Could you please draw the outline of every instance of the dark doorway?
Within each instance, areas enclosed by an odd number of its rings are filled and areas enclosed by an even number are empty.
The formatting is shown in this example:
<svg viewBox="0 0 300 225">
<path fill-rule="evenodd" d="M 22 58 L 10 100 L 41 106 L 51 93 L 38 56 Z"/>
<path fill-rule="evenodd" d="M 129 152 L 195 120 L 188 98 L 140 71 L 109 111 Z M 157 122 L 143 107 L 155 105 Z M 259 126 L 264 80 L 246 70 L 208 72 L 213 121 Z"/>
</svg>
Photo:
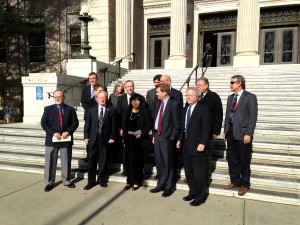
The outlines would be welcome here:
<svg viewBox="0 0 300 225">
<path fill-rule="evenodd" d="M 207 31 L 209 32 L 204 32 L 203 47 L 203 54 L 205 51 L 205 47 L 206 43 L 210 43 L 213 50 L 213 57 L 211 66 L 214 67 L 216 67 L 217 63 L 217 43 L 218 37 L 216 32 L 211 32 Z M 203 60 L 203 65 L 205 68 L 205 60 Z"/>
</svg>

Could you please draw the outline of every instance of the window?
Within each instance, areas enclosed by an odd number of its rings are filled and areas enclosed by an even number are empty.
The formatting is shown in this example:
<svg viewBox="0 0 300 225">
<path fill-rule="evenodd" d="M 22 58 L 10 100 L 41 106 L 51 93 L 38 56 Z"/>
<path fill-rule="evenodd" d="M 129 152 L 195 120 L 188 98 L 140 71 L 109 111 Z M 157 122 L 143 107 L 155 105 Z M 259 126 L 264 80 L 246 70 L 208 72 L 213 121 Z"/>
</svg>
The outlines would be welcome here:
<svg viewBox="0 0 300 225">
<path fill-rule="evenodd" d="M 45 62 L 45 28 L 44 19 L 40 17 L 35 17 L 37 18 L 31 18 L 32 27 L 34 28 L 28 37 L 29 57 L 29 62 Z"/>
<path fill-rule="evenodd" d="M 79 19 L 78 21 L 79 14 L 80 13 L 76 14 L 68 14 L 67 17 L 68 35 L 69 54 L 69 58 L 77 58 L 77 56 L 81 55 L 81 23 Z"/>
<path fill-rule="evenodd" d="M 5 33 L 0 32 L 0 63 L 6 63 L 6 38 L 7 37 Z"/>
</svg>

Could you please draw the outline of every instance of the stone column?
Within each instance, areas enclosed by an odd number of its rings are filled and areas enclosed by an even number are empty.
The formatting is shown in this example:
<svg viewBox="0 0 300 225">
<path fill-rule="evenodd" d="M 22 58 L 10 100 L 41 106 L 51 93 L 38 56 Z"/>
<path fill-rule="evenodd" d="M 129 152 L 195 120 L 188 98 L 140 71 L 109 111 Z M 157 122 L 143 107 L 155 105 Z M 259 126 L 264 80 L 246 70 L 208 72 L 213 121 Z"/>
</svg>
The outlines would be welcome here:
<svg viewBox="0 0 300 225">
<path fill-rule="evenodd" d="M 171 3 L 171 23 L 170 46 L 170 54 L 169 59 L 165 61 L 165 68 L 168 69 L 182 69 L 186 67 L 186 29 L 187 23 L 186 25 L 187 13 L 187 0 L 172 0 Z"/>
<path fill-rule="evenodd" d="M 252 66 L 259 65 L 258 44 L 259 46 L 259 31 L 260 11 L 258 3 L 258 0 L 240 0 L 238 11 L 237 26 L 237 34 L 236 55 L 234 58 L 234 67 L 243 66 Z"/>
<path fill-rule="evenodd" d="M 131 53 L 131 0 L 119 0 L 117 1 L 116 2 L 116 57 L 115 59 L 116 61 Z M 130 64 L 127 62 L 132 60 L 131 55 L 124 59 L 122 63 L 122 67 L 126 67 Z"/>
</svg>

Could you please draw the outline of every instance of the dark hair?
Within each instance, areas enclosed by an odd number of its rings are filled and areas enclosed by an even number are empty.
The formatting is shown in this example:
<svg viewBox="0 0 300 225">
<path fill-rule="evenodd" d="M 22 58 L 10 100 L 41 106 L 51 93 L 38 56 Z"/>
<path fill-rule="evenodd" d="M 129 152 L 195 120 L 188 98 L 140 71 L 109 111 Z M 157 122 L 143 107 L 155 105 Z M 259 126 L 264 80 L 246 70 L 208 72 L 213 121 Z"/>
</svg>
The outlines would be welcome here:
<svg viewBox="0 0 300 225">
<path fill-rule="evenodd" d="M 155 80 L 159 80 L 159 82 L 162 75 L 160 74 L 158 74 L 153 77 L 153 83 Z"/>
<path fill-rule="evenodd" d="M 246 86 L 246 82 L 244 77 L 241 75 L 235 75 L 230 78 L 238 80 L 237 81 L 237 83 L 240 83 L 242 87 L 243 90 L 245 90 Z"/>
<path fill-rule="evenodd" d="M 198 81 L 202 81 L 207 85 L 208 85 L 209 88 L 209 82 L 207 78 L 205 77 L 201 77 L 197 79 L 196 82 L 197 84 Z"/>
<path fill-rule="evenodd" d="M 89 78 L 90 76 L 95 75 L 96 76 L 96 80 L 98 80 L 98 78 L 97 73 L 93 72 L 90 72 L 88 75 Z"/>
<path fill-rule="evenodd" d="M 145 108 L 146 105 L 145 98 L 141 95 L 137 93 L 134 93 L 130 98 L 129 103 L 130 101 L 129 109 L 130 107 L 130 111 L 131 111 L 133 107 L 132 106 L 131 102 L 133 101 L 131 100 L 135 100 L 137 99 L 141 102 L 140 103 L 139 109 Z"/>
</svg>

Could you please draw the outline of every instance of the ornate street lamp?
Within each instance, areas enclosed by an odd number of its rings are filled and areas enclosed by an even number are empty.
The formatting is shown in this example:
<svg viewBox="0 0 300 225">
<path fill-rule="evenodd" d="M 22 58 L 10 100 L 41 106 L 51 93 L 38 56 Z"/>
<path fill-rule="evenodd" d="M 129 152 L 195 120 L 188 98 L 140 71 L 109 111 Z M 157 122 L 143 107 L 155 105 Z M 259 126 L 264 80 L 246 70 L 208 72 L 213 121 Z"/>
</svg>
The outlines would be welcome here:
<svg viewBox="0 0 300 225">
<path fill-rule="evenodd" d="M 88 6 L 85 4 L 83 4 L 81 8 L 81 10 L 82 16 L 79 16 L 78 19 L 84 23 L 84 37 L 83 46 L 81 47 L 83 50 L 83 54 L 82 54 L 76 58 L 83 59 L 97 59 L 89 54 L 89 50 L 93 48 L 90 45 L 89 47 L 88 34 L 88 23 L 94 20 L 89 14 L 88 16 L 88 10 L 89 12 Z"/>
</svg>

